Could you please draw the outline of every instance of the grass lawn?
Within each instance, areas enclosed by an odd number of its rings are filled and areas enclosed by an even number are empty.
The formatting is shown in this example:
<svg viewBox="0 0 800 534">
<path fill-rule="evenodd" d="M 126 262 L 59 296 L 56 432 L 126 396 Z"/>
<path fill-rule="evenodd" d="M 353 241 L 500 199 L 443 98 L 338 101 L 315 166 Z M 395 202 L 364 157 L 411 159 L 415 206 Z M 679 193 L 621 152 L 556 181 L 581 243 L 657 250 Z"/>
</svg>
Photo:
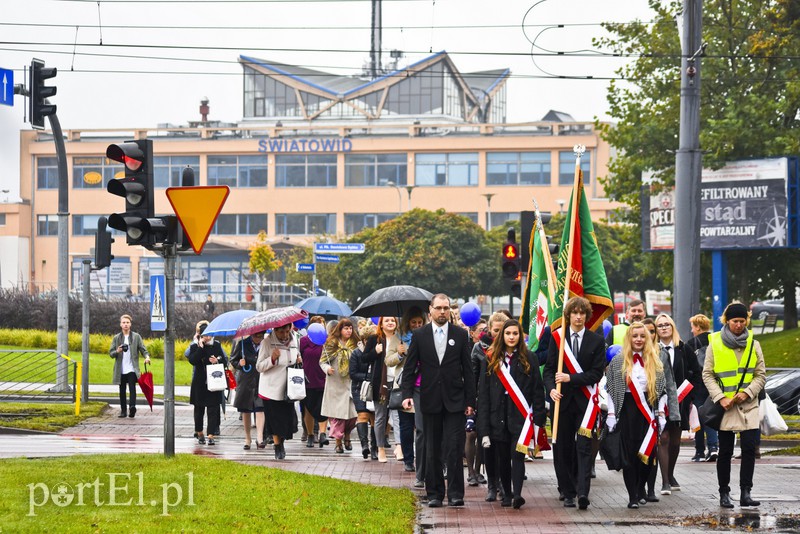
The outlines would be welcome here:
<svg viewBox="0 0 800 534">
<path fill-rule="evenodd" d="M 4 532 L 40 532 L 52 529 L 62 534 L 92 532 L 123 532 L 127 534 L 142 532 L 385 532 L 412 533 L 415 524 L 416 499 L 410 490 L 379 487 L 192 455 L 177 455 L 169 460 L 159 455 L 110 454 L 42 459 L 0 459 L 0 487 L 4 487 L 4 497 L 0 502 L 0 528 Z"/>
<path fill-rule="evenodd" d="M 111 384 L 114 362 L 107 354 L 89 353 L 89 378 L 90 384 Z M 190 385 L 193 367 L 187 360 L 175 360 L 175 385 Z M 147 367 L 153 374 L 154 384 L 163 386 L 164 368 L 164 361 L 160 359 L 151 359 L 151 364 Z M 82 352 L 71 351 L 68 356 L 77 362 L 82 360 Z M 1 350 L 26 350 L 35 351 L 41 349 L 29 349 L 24 347 L 0 346 Z M 3 364 L 3 360 L 0 360 L 0 373 L 6 374 Z M 139 358 L 142 371 L 144 371 L 143 359 Z"/>
<path fill-rule="evenodd" d="M 81 404 L 81 413 L 78 417 L 74 415 L 74 404 L 32 403 L 0 403 L 0 426 L 50 432 L 58 432 L 64 429 L 78 424 L 85 419 L 100 415 L 108 403 L 102 402 L 91 402 Z M 24 413 L 24 417 L 17 416 Z"/>
<path fill-rule="evenodd" d="M 755 334 L 755 338 L 760 342 L 767 367 L 784 367 L 793 368 L 800 367 L 800 329 L 795 329 L 773 333 L 760 334 L 761 329 L 760 326 L 754 324 L 752 328 Z"/>
</svg>

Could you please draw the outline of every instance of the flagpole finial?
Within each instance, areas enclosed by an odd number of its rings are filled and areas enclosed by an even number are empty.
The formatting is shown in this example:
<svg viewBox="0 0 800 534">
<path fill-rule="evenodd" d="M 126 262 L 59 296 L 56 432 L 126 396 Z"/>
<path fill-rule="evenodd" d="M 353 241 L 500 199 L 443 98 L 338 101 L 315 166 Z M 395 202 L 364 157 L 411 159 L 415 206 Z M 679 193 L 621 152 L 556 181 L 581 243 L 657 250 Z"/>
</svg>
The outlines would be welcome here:
<svg viewBox="0 0 800 534">
<path fill-rule="evenodd" d="M 575 146 L 574 144 L 573 150 L 577 158 L 579 158 L 582 156 L 586 149 L 585 145 L 576 144 Z"/>
</svg>

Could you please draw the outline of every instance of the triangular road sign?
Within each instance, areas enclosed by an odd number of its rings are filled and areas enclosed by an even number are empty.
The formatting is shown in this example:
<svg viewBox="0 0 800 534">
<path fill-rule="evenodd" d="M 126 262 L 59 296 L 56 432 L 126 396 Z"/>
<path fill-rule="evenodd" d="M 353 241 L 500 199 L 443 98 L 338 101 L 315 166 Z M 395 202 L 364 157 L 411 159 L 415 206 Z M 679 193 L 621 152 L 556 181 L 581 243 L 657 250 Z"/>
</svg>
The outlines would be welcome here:
<svg viewBox="0 0 800 534">
<path fill-rule="evenodd" d="M 166 189 L 166 193 L 172 207 L 195 253 L 200 254 L 230 192 L 229 186 L 198 186 L 196 187 L 171 187 Z"/>
</svg>

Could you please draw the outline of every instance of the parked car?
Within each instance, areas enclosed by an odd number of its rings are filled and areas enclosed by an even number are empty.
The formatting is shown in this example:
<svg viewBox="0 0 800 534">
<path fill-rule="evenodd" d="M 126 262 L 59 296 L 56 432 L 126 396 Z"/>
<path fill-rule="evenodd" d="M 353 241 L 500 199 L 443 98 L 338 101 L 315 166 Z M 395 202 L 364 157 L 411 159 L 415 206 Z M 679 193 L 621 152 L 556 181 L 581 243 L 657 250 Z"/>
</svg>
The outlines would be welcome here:
<svg viewBox="0 0 800 534">
<path fill-rule="evenodd" d="M 779 319 L 783 319 L 784 311 L 784 304 L 783 299 L 771 299 L 773 300 L 756 301 L 751 304 L 750 309 L 752 313 L 752 318 L 762 320 L 766 319 L 767 315 L 777 315 Z M 798 307 L 798 316 L 800 316 L 800 304 Z"/>
<path fill-rule="evenodd" d="M 766 384 L 765 388 L 770 397 L 777 407 L 780 413 L 785 414 L 796 414 L 800 413 L 800 369 L 783 371 L 767 376 Z"/>
</svg>

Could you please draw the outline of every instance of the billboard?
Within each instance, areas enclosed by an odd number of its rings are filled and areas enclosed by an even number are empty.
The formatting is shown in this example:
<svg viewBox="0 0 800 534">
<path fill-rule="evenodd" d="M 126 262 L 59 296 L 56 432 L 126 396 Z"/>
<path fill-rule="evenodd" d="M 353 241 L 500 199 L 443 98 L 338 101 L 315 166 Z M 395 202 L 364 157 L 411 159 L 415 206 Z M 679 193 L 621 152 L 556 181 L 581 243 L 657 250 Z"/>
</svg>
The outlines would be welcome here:
<svg viewBox="0 0 800 534">
<path fill-rule="evenodd" d="M 790 224 L 797 225 L 796 195 L 798 178 L 796 158 L 776 158 L 733 162 L 718 170 L 703 169 L 701 179 L 701 226 L 700 230 L 701 250 L 715 250 L 797 247 L 797 229 Z M 674 247 L 674 189 L 660 190 L 655 185 L 650 184 L 652 175 L 644 175 L 641 199 L 642 213 L 642 233 L 643 251 L 670 250 Z"/>
</svg>

